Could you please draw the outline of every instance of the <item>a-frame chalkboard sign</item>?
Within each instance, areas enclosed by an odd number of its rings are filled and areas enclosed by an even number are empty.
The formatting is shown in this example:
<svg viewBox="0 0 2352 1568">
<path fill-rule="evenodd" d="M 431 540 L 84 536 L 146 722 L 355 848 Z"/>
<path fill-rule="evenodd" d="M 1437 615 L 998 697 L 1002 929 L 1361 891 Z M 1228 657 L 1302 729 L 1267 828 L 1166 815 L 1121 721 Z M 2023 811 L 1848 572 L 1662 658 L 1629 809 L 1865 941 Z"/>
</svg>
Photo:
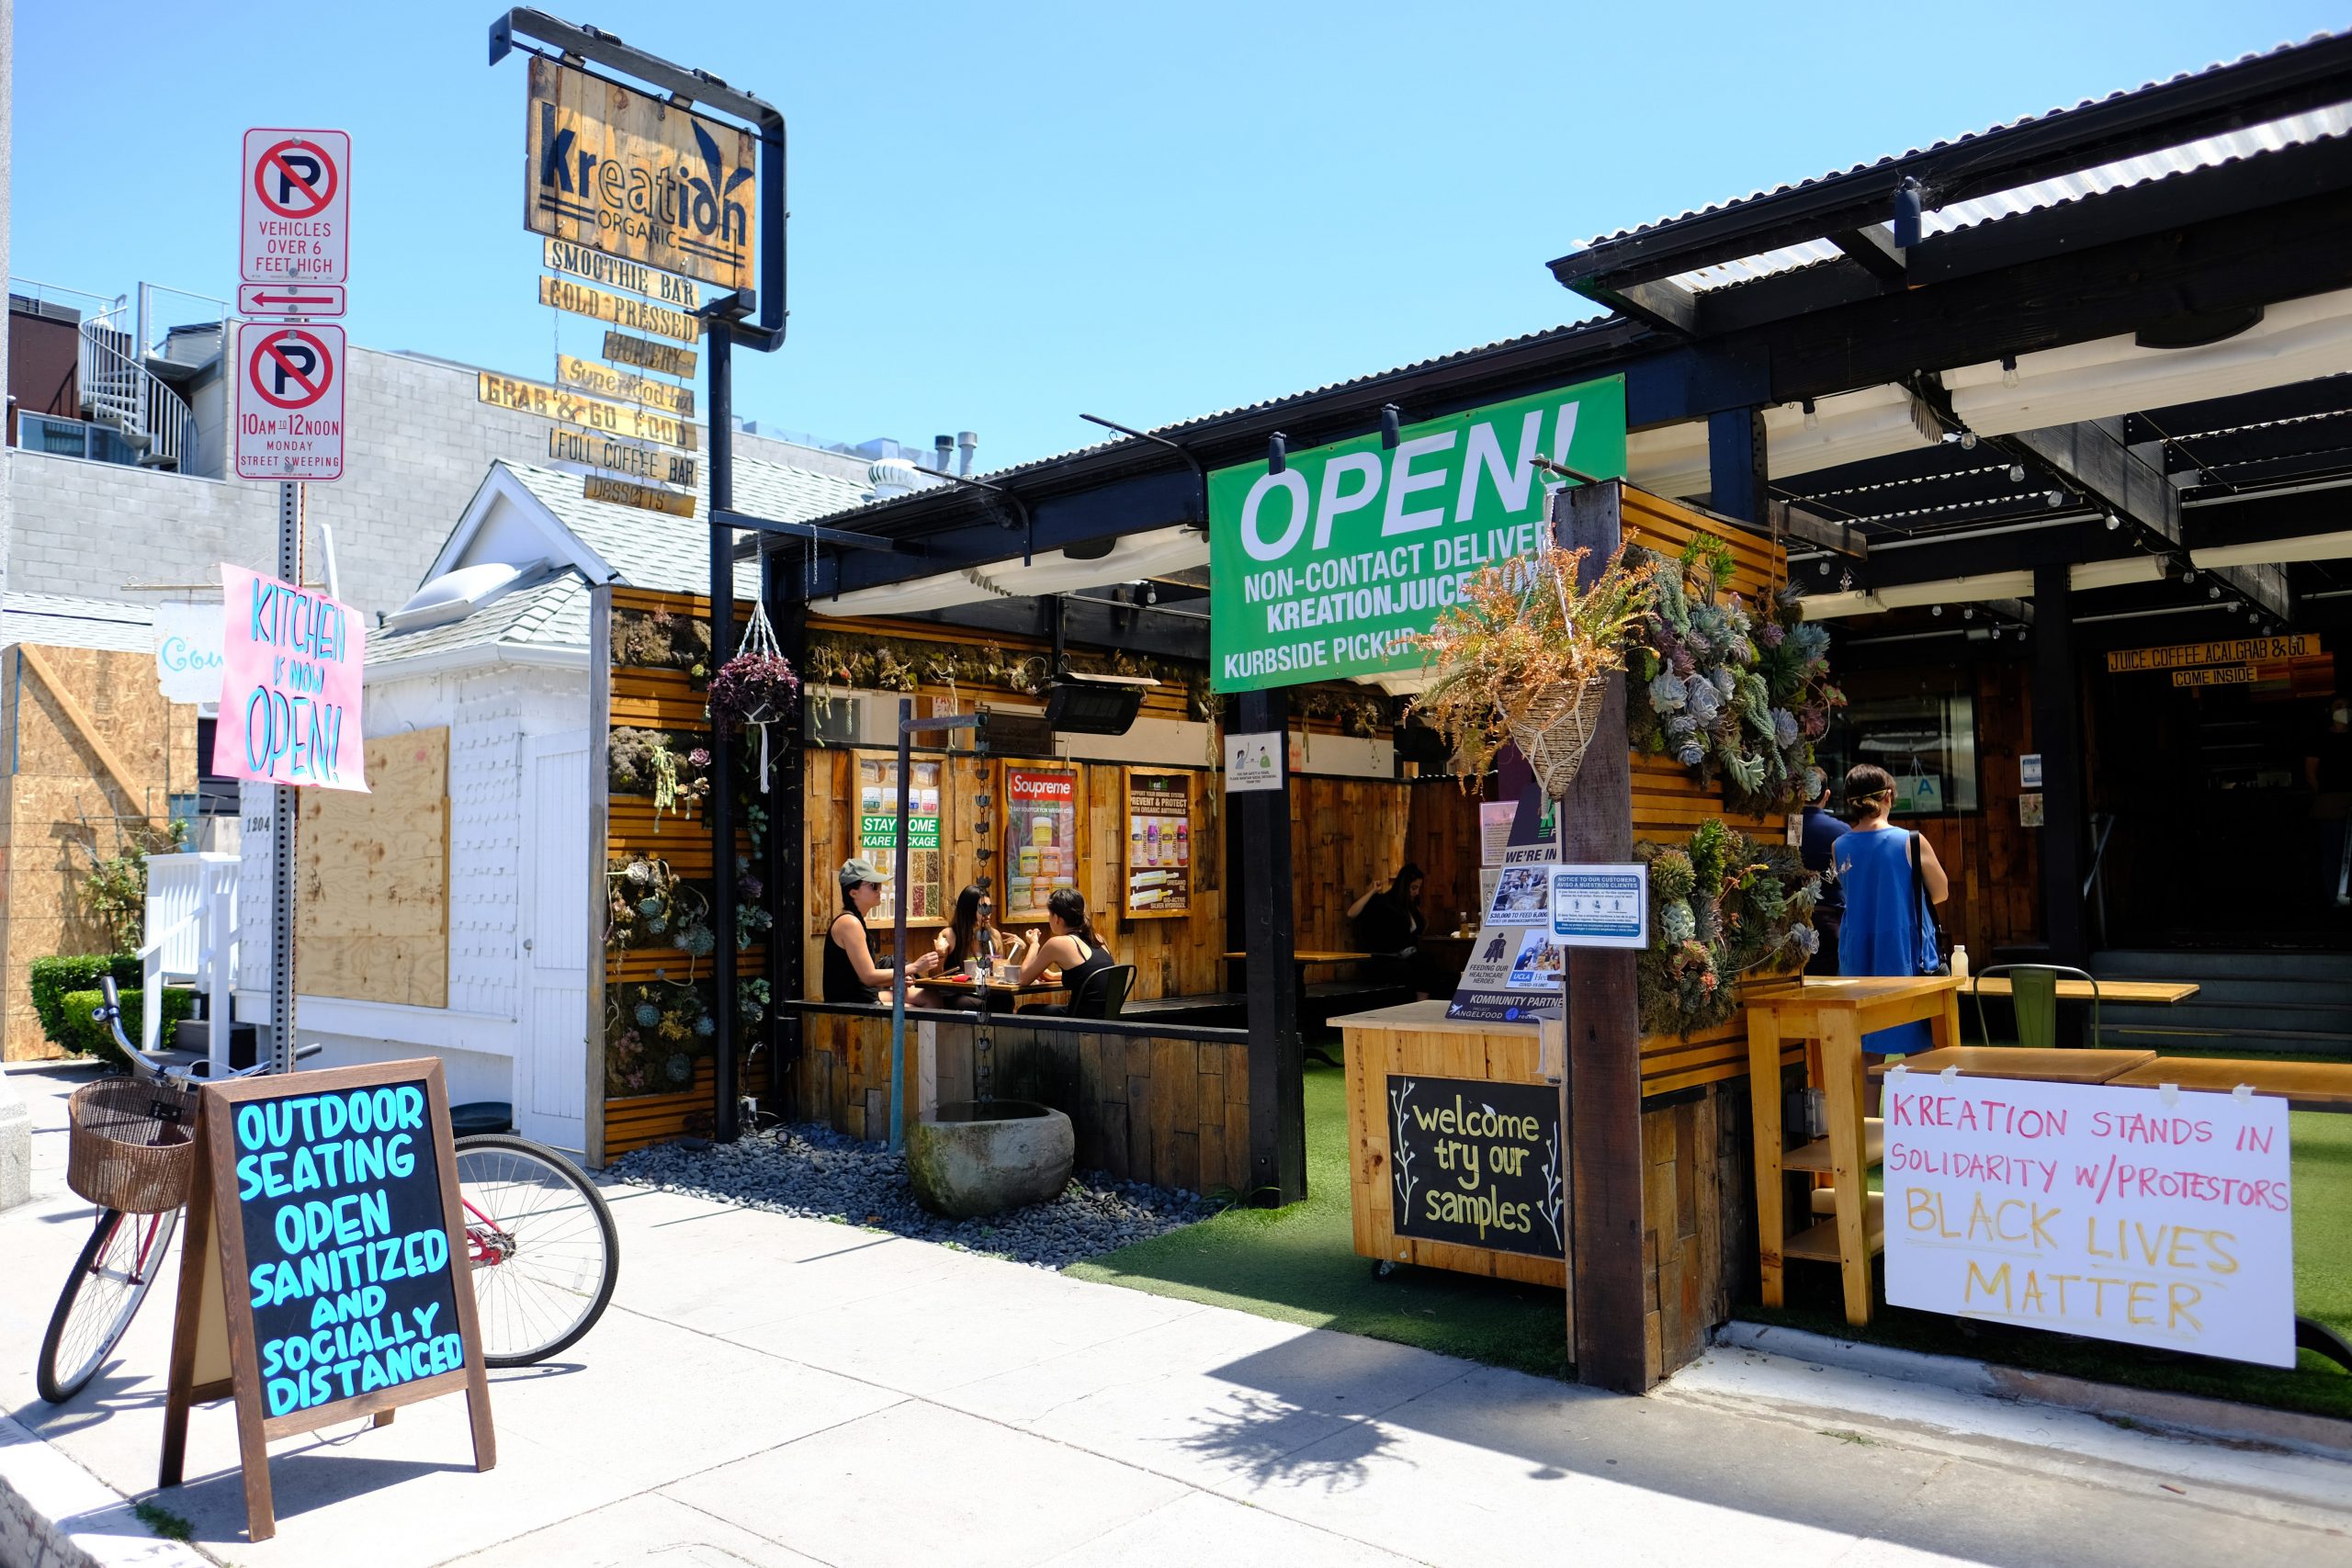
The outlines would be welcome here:
<svg viewBox="0 0 2352 1568">
<path fill-rule="evenodd" d="M 396 1407 L 448 1393 L 467 1393 L 477 1470 L 492 1468 L 495 1449 L 441 1062 L 424 1059 L 233 1080 L 202 1088 L 168 1382 L 160 1486 L 181 1483 L 190 1406 L 227 1396 L 234 1399 L 251 1540 L 276 1533 L 266 1445 L 271 1439 L 364 1416 L 387 1424 Z"/>
</svg>

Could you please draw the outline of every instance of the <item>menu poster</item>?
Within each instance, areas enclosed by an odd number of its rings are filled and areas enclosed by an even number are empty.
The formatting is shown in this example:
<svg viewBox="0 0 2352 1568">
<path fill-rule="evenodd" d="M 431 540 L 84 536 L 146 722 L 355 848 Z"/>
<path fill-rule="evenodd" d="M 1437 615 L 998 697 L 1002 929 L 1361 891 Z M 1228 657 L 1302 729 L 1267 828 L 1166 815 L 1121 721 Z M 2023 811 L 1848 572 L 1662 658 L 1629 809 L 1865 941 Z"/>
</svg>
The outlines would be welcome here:
<svg viewBox="0 0 2352 1568">
<path fill-rule="evenodd" d="M 1129 769 L 1126 773 L 1126 869 L 1125 913 L 1131 917 L 1176 916 L 1189 912 L 1192 858 L 1191 829 L 1192 774 L 1184 773 L 1165 773 Z"/>
<path fill-rule="evenodd" d="M 1006 772 L 1005 837 L 1003 858 L 1003 893 L 998 913 L 1000 923 L 1043 920 L 1048 899 L 1055 888 L 1077 886 L 1078 850 L 1077 773 L 1008 767 Z"/>
<path fill-rule="evenodd" d="M 908 812 L 909 923 L 943 924 L 947 913 L 942 835 L 942 789 L 945 764 L 935 759 L 916 759 L 910 765 Z M 898 764 L 895 757 L 860 756 L 857 761 L 857 854 L 872 863 L 884 875 L 883 896 L 868 916 L 868 926 L 886 927 L 894 922 L 898 853 Z"/>
</svg>

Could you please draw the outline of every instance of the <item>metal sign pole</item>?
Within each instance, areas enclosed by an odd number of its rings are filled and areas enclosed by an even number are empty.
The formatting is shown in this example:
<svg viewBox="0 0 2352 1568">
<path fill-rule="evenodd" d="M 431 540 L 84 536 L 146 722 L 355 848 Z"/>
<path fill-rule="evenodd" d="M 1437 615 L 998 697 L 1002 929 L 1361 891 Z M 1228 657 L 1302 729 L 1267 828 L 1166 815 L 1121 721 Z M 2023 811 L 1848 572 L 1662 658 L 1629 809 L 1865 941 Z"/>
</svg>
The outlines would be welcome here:
<svg viewBox="0 0 2352 1568">
<path fill-rule="evenodd" d="M 270 991 L 271 1055 L 275 1072 L 294 1070 L 295 995 L 296 851 L 298 792 L 291 784 L 273 785 L 272 845 L 272 940 Z M 302 582 L 302 485 L 298 481 L 279 481 L 277 575 L 299 588 Z"/>
</svg>

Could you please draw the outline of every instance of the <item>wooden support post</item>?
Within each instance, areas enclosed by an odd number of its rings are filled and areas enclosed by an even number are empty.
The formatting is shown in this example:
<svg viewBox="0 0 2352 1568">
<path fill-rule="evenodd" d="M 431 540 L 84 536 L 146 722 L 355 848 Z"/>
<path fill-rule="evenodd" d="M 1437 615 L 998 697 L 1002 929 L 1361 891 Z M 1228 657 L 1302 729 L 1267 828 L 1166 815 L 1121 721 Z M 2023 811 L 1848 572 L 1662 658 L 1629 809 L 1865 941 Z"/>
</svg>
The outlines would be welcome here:
<svg viewBox="0 0 2352 1568">
<path fill-rule="evenodd" d="M 1291 804 L 1285 766 L 1283 788 L 1234 795 L 1243 835 L 1242 889 L 1249 1027 L 1250 1180 L 1253 1190 L 1282 1205 L 1302 1201 L 1306 1196 L 1304 1150 L 1303 1044 L 1298 1027 L 1291 850 Z M 1239 733 L 1272 732 L 1286 738 L 1287 703 L 1280 690 L 1240 694 L 1235 729 Z"/>
<path fill-rule="evenodd" d="M 1648 1385 L 1644 1278 L 1644 1175 L 1635 954 L 1626 949 L 1577 948 L 1568 959 L 1566 1051 L 1561 1094 L 1570 1156 L 1572 1349 L 1581 1382 L 1623 1392 L 1640 1393 Z M 1634 860 L 1631 782 L 1623 681 L 1611 681 L 1594 738 L 1565 800 L 1566 854 L 1576 863 L 1626 863 Z M 1605 566 L 1621 543 L 1621 486 L 1610 482 L 1560 491 L 1553 517 L 1562 543 L 1589 550 L 1582 574 L 1587 581 Z"/>
<path fill-rule="evenodd" d="M 1765 430 L 1760 408 L 1738 408 L 1716 412 L 1709 416 L 1710 509 L 1728 517 L 1760 525 L 1767 517 L 1769 469 Z"/>
<path fill-rule="evenodd" d="M 2085 956 L 2083 875 L 2085 817 L 2082 769 L 2083 746 L 2078 671 L 2071 612 L 2069 569 L 2064 564 L 2036 568 L 2032 700 L 2033 747 L 2042 757 L 2045 826 L 2040 830 L 2042 931 L 2052 962 L 2078 964 Z"/>
</svg>

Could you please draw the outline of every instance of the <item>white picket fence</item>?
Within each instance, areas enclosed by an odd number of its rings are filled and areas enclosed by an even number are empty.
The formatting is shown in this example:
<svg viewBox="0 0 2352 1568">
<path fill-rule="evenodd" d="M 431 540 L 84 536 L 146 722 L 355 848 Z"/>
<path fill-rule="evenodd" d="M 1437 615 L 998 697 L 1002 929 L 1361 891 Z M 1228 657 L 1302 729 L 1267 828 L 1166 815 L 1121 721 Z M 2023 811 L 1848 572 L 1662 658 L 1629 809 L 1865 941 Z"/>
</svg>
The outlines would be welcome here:
<svg viewBox="0 0 2352 1568">
<path fill-rule="evenodd" d="M 146 944 L 140 953 L 142 973 L 141 1049 L 153 1055 L 159 1047 L 161 1021 L 160 988 L 164 983 L 191 986 L 204 994 L 213 1073 L 228 1072 L 232 995 L 235 979 L 240 856 L 216 853 L 151 855 L 147 861 Z"/>
</svg>

